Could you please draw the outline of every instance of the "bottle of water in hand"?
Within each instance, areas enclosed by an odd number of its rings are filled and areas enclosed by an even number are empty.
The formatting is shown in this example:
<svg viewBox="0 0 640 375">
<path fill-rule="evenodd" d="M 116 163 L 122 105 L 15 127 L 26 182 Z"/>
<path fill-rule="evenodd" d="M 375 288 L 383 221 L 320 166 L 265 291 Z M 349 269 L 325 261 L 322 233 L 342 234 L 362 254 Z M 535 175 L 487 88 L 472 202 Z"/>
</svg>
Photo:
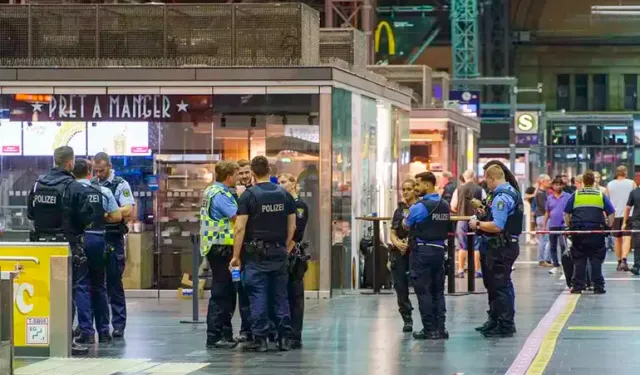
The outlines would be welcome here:
<svg viewBox="0 0 640 375">
<path fill-rule="evenodd" d="M 238 267 L 232 267 L 232 281 L 235 282 L 239 282 L 240 280 L 240 268 Z"/>
</svg>

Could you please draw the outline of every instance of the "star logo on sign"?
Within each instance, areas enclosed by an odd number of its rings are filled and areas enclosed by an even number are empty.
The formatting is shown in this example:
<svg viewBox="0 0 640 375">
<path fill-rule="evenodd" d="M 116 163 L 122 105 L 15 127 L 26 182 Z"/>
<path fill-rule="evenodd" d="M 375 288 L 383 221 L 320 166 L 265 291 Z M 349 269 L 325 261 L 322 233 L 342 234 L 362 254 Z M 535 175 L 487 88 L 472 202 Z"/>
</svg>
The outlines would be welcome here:
<svg viewBox="0 0 640 375">
<path fill-rule="evenodd" d="M 178 108 L 178 112 L 188 112 L 187 107 L 188 109 L 189 104 L 185 103 L 184 100 L 181 100 L 181 102 L 177 104 L 176 104 Z"/>
<path fill-rule="evenodd" d="M 35 104 L 31 104 L 33 108 L 33 112 L 42 112 L 42 109 L 43 103 L 33 103 Z"/>
</svg>

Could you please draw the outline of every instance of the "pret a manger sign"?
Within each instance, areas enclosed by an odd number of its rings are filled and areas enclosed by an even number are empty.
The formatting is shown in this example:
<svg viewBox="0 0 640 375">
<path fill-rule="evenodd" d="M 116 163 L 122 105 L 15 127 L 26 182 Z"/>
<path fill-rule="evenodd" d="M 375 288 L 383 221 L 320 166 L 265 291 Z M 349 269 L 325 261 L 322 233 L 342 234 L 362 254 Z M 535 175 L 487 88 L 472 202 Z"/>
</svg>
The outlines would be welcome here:
<svg viewBox="0 0 640 375">
<path fill-rule="evenodd" d="M 48 95 L 49 102 L 37 101 L 26 102 L 15 99 L 11 107 L 10 118 L 22 121 L 34 121 L 60 120 L 71 121 L 75 120 L 90 121 L 153 121 L 178 119 L 180 115 L 189 113 L 190 102 L 188 96 L 164 95 Z"/>
</svg>

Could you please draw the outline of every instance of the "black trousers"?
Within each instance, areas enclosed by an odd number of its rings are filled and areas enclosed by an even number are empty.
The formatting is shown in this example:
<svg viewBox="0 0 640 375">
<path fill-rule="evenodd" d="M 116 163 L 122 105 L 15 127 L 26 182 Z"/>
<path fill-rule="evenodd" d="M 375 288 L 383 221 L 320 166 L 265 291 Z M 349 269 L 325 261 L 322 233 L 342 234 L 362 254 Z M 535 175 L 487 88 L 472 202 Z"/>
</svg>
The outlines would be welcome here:
<svg viewBox="0 0 640 375">
<path fill-rule="evenodd" d="M 301 341 L 302 335 L 304 312 L 304 284 L 303 280 L 292 280 L 290 277 L 288 287 L 288 296 L 292 328 L 291 339 Z"/>
<path fill-rule="evenodd" d="M 236 287 L 229 270 L 229 263 L 231 259 L 231 255 L 221 255 L 215 247 L 206 255 L 212 272 L 211 294 L 207 314 L 207 336 L 216 339 L 224 338 L 231 339 L 233 336 L 233 332 L 231 320 L 235 311 L 236 305 Z"/>
<path fill-rule="evenodd" d="M 515 314 L 515 290 L 511 277 L 512 267 L 519 254 L 519 244 L 516 242 L 510 242 L 505 248 L 490 248 L 484 241 L 481 246 L 481 266 L 483 274 L 483 281 L 488 293 L 490 319 L 495 322 L 502 328 L 507 329 L 511 329 L 515 328 L 514 318 Z"/>
<path fill-rule="evenodd" d="M 445 330 L 446 310 L 444 291 L 445 276 L 444 263 L 444 249 L 441 247 L 436 247 L 427 245 L 412 248 L 410 255 L 410 272 L 411 278 L 418 301 L 418 305 L 424 330 L 426 331 Z"/>
<path fill-rule="evenodd" d="M 390 253 L 391 273 L 393 282 L 397 297 L 398 310 L 402 318 L 405 323 L 412 323 L 412 312 L 413 308 L 409 296 L 409 285 L 410 281 L 409 274 L 410 269 L 409 264 L 409 255 L 400 253 L 397 249 L 393 248 Z"/>
<path fill-rule="evenodd" d="M 589 235 L 577 235 L 572 237 L 571 257 L 574 263 L 573 276 L 573 287 L 577 290 L 584 290 L 586 286 L 587 276 L 587 260 L 591 266 L 591 280 L 595 289 L 604 289 L 605 283 L 604 277 L 602 273 L 602 265 L 606 256 L 605 241 L 605 235 L 591 234 Z"/>
</svg>

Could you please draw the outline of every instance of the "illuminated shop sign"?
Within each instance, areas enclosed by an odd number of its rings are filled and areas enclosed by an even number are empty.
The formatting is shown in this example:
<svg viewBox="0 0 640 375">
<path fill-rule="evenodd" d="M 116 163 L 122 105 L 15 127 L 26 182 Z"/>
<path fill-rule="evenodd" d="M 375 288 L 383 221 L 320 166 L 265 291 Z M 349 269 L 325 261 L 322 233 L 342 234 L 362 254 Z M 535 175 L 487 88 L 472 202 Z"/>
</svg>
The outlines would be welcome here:
<svg viewBox="0 0 640 375">
<path fill-rule="evenodd" d="M 393 56 L 396 54 L 396 46 L 394 34 L 393 30 L 390 24 L 386 21 L 381 21 L 378 25 L 375 31 L 374 38 L 374 49 L 377 54 L 380 49 L 381 34 L 383 29 L 385 29 L 387 37 L 388 43 L 388 55 Z"/>
<path fill-rule="evenodd" d="M 194 108 L 199 112 L 210 107 L 211 96 L 154 95 L 33 95 L 27 96 L 18 94 L 13 99 L 10 105 L 10 120 L 16 121 L 172 121 L 189 120 Z"/>
</svg>

